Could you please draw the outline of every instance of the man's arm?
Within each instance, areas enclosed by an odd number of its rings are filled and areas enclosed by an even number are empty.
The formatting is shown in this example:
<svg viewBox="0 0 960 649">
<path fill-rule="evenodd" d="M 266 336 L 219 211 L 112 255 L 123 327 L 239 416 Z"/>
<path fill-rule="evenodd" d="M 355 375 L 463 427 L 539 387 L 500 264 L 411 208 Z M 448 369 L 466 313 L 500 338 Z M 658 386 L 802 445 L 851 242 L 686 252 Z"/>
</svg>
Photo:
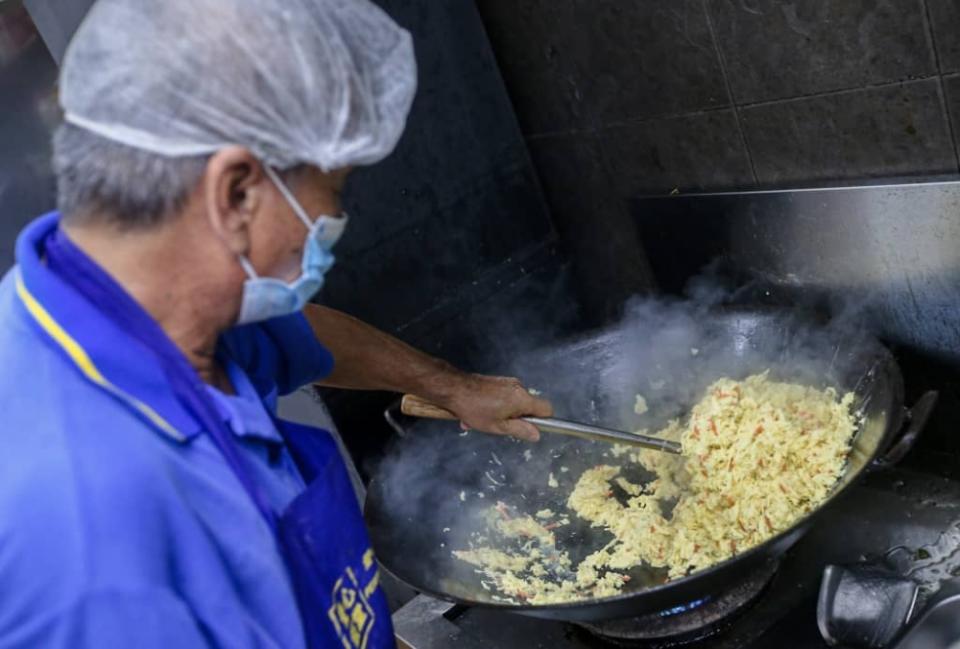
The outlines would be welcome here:
<svg viewBox="0 0 960 649">
<path fill-rule="evenodd" d="M 535 427 L 516 418 L 523 416 L 551 417 L 553 409 L 548 402 L 530 395 L 518 380 L 513 378 L 484 376 L 462 372 L 444 361 L 430 356 L 375 328 L 339 311 L 309 303 L 303 311 L 316 336 L 332 353 L 335 359 L 334 371 L 322 381 L 321 385 L 351 389 L 384 390 L 414 394 L 432 401 L 456 414 L 465 427 L 497 434 L 504 434 L 531 440 L 538 440 L 539 434 Z"/>
</svg>

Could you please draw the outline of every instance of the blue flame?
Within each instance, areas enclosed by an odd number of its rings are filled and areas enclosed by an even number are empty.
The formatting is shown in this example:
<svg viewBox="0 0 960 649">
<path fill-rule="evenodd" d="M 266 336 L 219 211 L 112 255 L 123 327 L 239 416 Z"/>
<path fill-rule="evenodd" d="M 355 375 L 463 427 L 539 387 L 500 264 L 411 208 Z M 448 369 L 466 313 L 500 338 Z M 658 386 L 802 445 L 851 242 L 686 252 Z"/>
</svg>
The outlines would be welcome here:
<svg viewBox="0 0 960 649">
<path fill-rule="evenodd" d="M 670 617 L 678 614 L 685 613 L 698 608 L 708 602 L 711 598 L 709 596 L 694 601 L 665 610 L 659 613 L 659 617 Z"/>
</svg>

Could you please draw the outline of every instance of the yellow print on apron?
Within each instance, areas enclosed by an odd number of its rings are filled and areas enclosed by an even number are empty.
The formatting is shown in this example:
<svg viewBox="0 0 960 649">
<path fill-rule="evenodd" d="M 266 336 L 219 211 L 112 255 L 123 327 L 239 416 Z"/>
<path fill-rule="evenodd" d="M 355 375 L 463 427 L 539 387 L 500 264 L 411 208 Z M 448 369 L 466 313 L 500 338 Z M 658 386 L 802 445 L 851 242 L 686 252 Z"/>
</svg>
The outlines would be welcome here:
<svg viewBox="0 0 960 649">
<path fill-rule="evenodd" d="M 348 566 L 344 574 L 334 584 L 331 600 L 333 603 L 328 611 L 328 615 L 336 630 L 345 649 L 365 649 L 372 628 L 376 620 L 373 609 L 369 603 L 369 599 L 379 584 L 379 571 L 375 566 L 373 551 L 368 549 L 363 558 L 363 565 L 366 570 L 374 569 L 368 581 L 361 586 L 353 569 Z"/>
</svg>

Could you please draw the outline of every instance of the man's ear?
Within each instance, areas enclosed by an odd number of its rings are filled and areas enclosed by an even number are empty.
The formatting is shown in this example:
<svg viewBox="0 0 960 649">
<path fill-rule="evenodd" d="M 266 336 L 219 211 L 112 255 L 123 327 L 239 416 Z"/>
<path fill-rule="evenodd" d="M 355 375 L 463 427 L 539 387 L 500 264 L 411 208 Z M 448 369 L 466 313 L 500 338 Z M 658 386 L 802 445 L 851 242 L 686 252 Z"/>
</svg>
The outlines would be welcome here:
<svg viewBox="0 0 960 649">
<path fill-rule="evenodd" d="M 268 181 L 260 162 L 248 149 L 237 146 L 231 146 L 220 150 L 211 156 L 207 164 L 204 179 L 204 203 L 210 226 L 234 254 L 248 254 L 250 247 L 250 228 L 264 199 L 264 183 Z"/>
</svg>

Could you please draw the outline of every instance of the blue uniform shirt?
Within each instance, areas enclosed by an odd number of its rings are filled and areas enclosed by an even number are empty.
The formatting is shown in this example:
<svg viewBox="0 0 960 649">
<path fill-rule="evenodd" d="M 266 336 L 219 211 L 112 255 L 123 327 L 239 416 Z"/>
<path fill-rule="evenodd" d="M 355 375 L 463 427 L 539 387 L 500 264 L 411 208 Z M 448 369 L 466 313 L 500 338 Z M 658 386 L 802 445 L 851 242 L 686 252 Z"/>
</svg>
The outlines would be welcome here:
<svg viewBox="0 0 960 649">
<path fill-rule="evenodd" d="M 215 446 L 176 400 L 160 371 L 132 338 L 43 264 L 42 240 L 57 226 L 57 214 L 42 217 L 25 228 L 17 243 L 17 264 L 0 283 L 0 552 L 0 647 L 90 648 L 302 647 L 303 630 L 289 578 L 271 531 Z M 277 397 L 329 372 L 333 361 L 300 315 L 234 328 L 221 340 L 232 360 L 226 365 L 238 395 L 213 394 L 267 496 L 279 511 L 304 485 L 266 411 L 275 407 Z"/>
</svg>

